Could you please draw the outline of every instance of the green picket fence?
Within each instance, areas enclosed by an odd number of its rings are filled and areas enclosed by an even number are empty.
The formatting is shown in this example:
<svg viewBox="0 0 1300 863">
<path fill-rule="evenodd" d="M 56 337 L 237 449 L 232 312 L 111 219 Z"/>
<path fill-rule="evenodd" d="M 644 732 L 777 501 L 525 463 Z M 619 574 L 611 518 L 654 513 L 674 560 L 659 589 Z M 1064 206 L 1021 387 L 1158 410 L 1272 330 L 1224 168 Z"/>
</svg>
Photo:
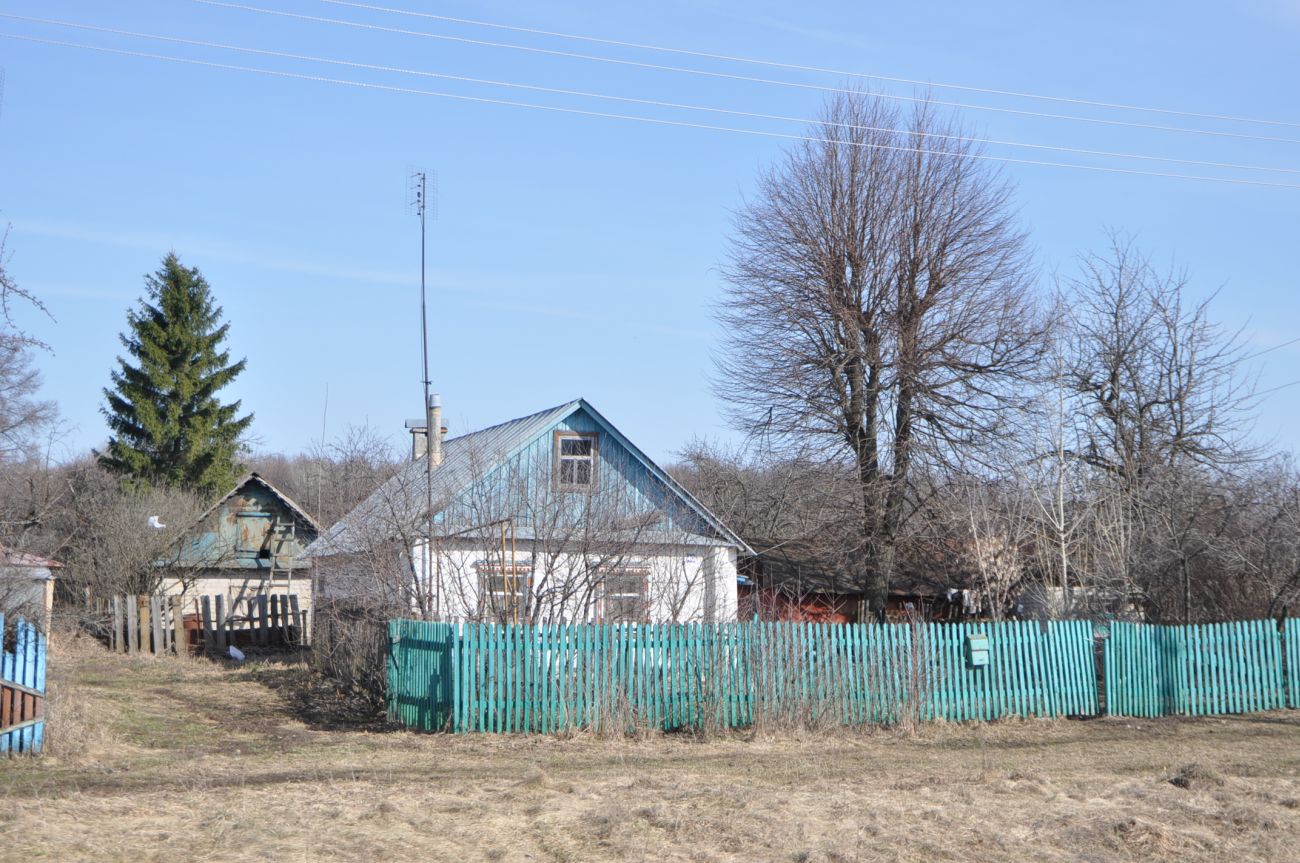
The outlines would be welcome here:
<svg viewBox="0 0 1300 863">
<path fill-rule="evenodd" d="M 1253 620 L 1203 625 L 1167 626 L 1131 623 L 1112 623 L 1105 653 L 1105 687 L 1107 712 L 1112 715 L 1151 717 L 1170 715 L 1210 715 L 1278 709 L 1287 703 L 1287 687 L 1283 674 L 1283 640 L 1276 620 Z M 1300 629 L 1294 619 L 1286 621 L 1290 657 L 1300 656 Z M 1291 662 L 1290 705 L 1295 708 L 1298 685 L 1295 661 Z"/>
<path fill-rule="evenodd" d="M 838 625 L 803 623 L 541 625 L 443 624 L 402 620 L 389 623 L 389 714 L 396 722 L 428 730 L 546 733 L 575 728 L 746 726 L 765 721 L 846 725 L 937 719 L 964 720 L 1019 716 L 1096 715 L 1098 706 L 1091 623 L 1083 621 L 873 625 Z M 990 653 L 985 666 L 968 662 L 967 641 L 972 634 L 986 636 Z"/>
<path fill-rule="evenodd" d="M 1300 618 L 1287 618 L 1284 624 L 1284 642 L 1286 649 L 1286 659 L 1288 707 L 1295 709 L 1300 709 Z"/>
</svg>

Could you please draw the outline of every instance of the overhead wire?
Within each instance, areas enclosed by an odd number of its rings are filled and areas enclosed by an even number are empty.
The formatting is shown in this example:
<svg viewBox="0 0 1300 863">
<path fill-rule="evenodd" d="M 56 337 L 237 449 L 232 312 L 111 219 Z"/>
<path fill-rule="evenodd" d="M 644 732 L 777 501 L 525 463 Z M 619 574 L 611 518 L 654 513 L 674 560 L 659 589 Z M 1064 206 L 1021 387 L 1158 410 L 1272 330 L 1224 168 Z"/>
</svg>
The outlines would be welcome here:
<svg viewBox="0 0 1300 863">
<path fill-rule="evenodd" d="M 1257 397 L 1266 395 L 1295 386 L 1300 385 L 1300 379 L 1299 379 L 1260 391 L 1255 392 L 1250 395 L 1253 397 Z"/>
<path fill-rule="evenodd" d="M 666 126 L 717 131 L 793 141 L 821 143 L 1004 163 L 1080 170 L 1097 172 L 1277 188 L 1300 189 L 1300 184 L 1178 173 L 990 155 L 985 153 L 958 152 L 919 147 L 909 147 L 778 132 L 600 111 L 422 89 L 218 62 L 58 40 L 0 31 L 0 37 L 41 44 L 211 68 L 380 91 L 428 96 L 470 102 L 515 107 L 584 116 L 632 121 Z"/>
<path fill-rule="evenodd" d="M 1285 348 L 1300 342 L 1300 337 L 1296 337 L 1286 341 L 1258 351 L 1240 358 L 1245 361 Z"/>
<path fill-rule="evenodd" d="M 849 71 L 801 64 L 604 38 L 438 14 L 346 0 L 318 0 L 330 5 L 549 37 L 627 48 L 782 69 L 890 82 L 932 88 L 957 90 L 985 94 L 1080 105 L 1115 110 L 1127 110 L 1220 121 L 1300 128 L 1300 122 L 1219 114 L 1051 95 L 947 82 L 939 82 L 866 72 Z"/>
<path fill-rule="evenodd" d="M 791 81 L 661 64 L 485 40 L 300 13 L 216 0 L 191 0 L 199 4 L 278 17 L 451 42 L 504 49 L 647 69 L 830 93 L 850 94 L 858 92 L 851 88 Z M 1300 144 L 1300 139 L 1216 130 L 1203 129 L 1067 114 L 1058 114 L 1006 107 L 932 99 L 927 100 L 932 104 L 945 107 L 1003 113 L 1022 116 L 1178 133 L 1287 144 Z M 873 94 L 884 99 L 912 102 L 914 97 L 882 92 Z"/>
<path fill-rule="evenodd" d="M 1291 174 L 1300 174 L 1300 169 L 1191 159 L 1022 142 L 953 134 L 863 125 L 656 100 L 482 78 L 293 53 L 189 38 L 147 33 L 111 27 L 0 12 L 1 18 L 177 44 L 360 69 L 508 88 L 674 109 L 723 114 L 755 119 L 839 128 L 847 130 L 891 133 L 941 139 L 967 143 L 1022 148 L 1100 157 L 1163 162 L 1193 166 Z"/>
</svg>

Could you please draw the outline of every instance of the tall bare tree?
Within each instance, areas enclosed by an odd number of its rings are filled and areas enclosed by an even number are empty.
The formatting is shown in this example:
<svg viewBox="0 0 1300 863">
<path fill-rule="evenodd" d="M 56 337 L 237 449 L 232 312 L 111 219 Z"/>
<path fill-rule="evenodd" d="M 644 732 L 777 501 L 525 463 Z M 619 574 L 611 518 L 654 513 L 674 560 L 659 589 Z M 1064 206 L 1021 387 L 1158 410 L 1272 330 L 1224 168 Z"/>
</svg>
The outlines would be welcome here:
<svg viewBox="0 0 1300 863">
<path fill-rule="evenodd" d="M 1064 384 L 1073 402 L 1079 448 L 1072 456 L 1092 468 L 1092 568 L 1110 590 L 1122 590 L 1144 605 L 1148 614 L 1162 619 L 1195 617 L 1192 590 L 1196 561 L 1212 550 L 1211 536 L 1223 529 L 1225 512 L 1215 487 L 1258 455 L 1247 443 L 1256 401 L 1251 379 L 1243 373 L 1243 343 L 1212 320 L 1209 300 L 1190 302 L 1187 276 L 1178 268 L 1159 272 L 1127 236 L 1111 233 L 1109 250 L 1083 256 L 1079 275 L 1065 282 L 1066 331 L 1070 344 Z"/>
<path fill-rule="evenodd" d="M 855 472 L 860 498 L 860 546 L 870 607 L 880 613 L 894 569 L 898 536 L 918 503 L 913 483 L 916 473 L 947 463 L 958 449 L 969 453 L 999 431 L 1002 414 L 1021 401 L 1016 386 L 1032 370 L 1040 348 L 1039 314 L 1031 297 L 1031 267 L 1025 239 L 1012 211 L 1010 186 L 987 163 L 956 122 L 942 117 L 923 99 L 905 111 L 863 92 L 834 97 L 806 141 L 760 178 L 757 197 L 739 210 L 724 275 L 729 287 L 718 315 L 725 330 L 717 387 L 742 427 L 794 444 L 820 443 L 829 456 L 850 461 Z"/>
</svg>

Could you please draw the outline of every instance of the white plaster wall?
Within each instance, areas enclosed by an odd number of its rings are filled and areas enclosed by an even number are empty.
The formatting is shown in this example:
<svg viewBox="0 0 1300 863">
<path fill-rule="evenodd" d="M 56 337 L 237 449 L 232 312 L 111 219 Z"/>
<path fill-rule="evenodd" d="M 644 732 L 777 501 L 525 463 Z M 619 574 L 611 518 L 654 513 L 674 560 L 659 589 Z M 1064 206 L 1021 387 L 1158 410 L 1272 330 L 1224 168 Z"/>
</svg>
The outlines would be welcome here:
<svg viewBox="0 0 1300 863">
<path fill-rule="evenodd" d="M 616 566 L 646 566 L 651 622 L 728 622 L 736 620 L 738 603 L 737 588 L 737 550 L 729 546 L 642 545 L 629 555 L 621 555 Z M 423 543 L 416 543 L 411 557 L 431 595 L 437 587 L 439 617 L 446 620 L 473 620 L 481 616 L 479 571 L 476 564 L 497 565 L 501 559 L 500 545 L 439 542 L 430 567 Z M 514 560 L 521 569 L 528 566 L 533 580 L 533 606 L 551 622 L 563 621 L 575 622 L 600 620 L 602 605 L 581 574 L 587 569 L 579 556 L 537 553 L 537 565 L 530 566 L 535 554 L 530 543 L 516 543 Z M 432 568 L 435 577 L 430 578 L 427 569 Z M 510 551 L 507 545 L 506 560 L 510 561 Z"/>
<path fill-rule="evenodd" d="M 260 593 L 273 594 L 292 594 L 298 597 L 300 610 L 306 612 L 310 610 L 313 593 L 312 588 L 311 569 L 305 568 L 294 574 L 292 579 L 264 579 L 261 573 L 206 575 L 190 578 L 166 577 L 160 581 L 159 594 L 166 596 L 181 596 L 187 601 L 185 613 L 192 613 L 191 600 L 201 596 L 224 596 L 228 604 L 240 596 L 246 597 Z"/>
</svg>

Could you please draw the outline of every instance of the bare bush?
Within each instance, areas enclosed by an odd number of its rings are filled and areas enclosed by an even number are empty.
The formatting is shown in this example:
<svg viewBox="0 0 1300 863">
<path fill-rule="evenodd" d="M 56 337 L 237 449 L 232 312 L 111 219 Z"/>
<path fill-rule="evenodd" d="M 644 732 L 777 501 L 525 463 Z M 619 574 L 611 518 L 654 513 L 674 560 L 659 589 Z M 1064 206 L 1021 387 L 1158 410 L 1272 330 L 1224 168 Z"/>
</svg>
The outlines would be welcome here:
<svg viewBox="0 0 1300 863">
<path fill-rule="evenodd" d="M 157 592 L 163 579 L 177 576 L 166 564 L 176 556 L 182 535 L 205 509 L 205 503 L 192 493 L 162 488 L 134 489 L 125 488 L 120 479 L 100 467 L 88 458 L 60 470 L 63 489 L 57 510 L 51 515 L 47 529 L 60 540 L 55 553 L 64 564 L 60 580 L 60 591 L 69 606 L 90 614 L 86 599 L 121 594 L 151 594 Z M 148 525 L 151 516 L 158 516 L 165 529 L 154 529 Z"/>
</svg>

